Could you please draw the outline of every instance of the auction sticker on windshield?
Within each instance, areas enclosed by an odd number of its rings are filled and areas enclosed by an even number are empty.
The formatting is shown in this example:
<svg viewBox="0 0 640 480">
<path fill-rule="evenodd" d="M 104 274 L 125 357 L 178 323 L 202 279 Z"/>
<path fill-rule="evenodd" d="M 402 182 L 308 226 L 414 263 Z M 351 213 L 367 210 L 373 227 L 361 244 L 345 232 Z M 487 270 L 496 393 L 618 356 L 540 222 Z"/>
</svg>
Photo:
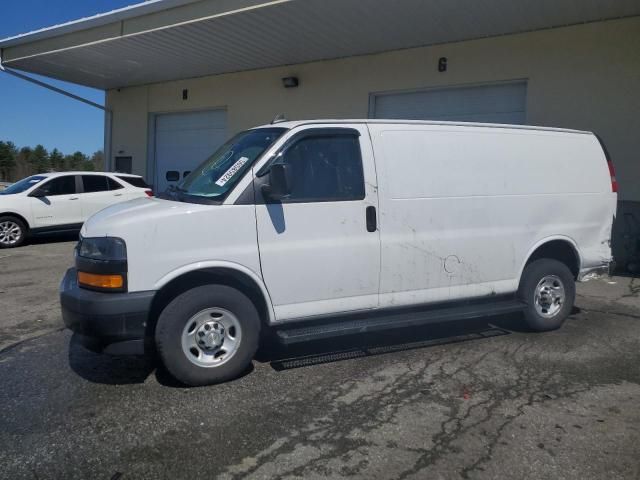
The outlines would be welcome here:
<svg viewBox="0 0 640 480">
<path fill-rule="evenodd" d="M 242 167 L 249 159 L 246 157 L 241 157 L 238 161 L 227 170 L 215 183 L 217 185 L 221 187 L 225 185 Z"/>
</svg>

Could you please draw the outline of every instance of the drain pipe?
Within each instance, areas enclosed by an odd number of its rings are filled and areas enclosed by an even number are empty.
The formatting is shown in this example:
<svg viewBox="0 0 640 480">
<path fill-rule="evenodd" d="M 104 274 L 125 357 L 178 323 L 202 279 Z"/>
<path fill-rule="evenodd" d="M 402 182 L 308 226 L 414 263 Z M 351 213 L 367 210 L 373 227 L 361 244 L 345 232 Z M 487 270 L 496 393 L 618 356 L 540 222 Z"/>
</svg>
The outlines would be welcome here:
<svg viewBox="0 0 640 480">
<path fill-rule="evenodd" d="M 23 74 L 7 67 L 3 65 L 0 49 L 0 71 L 52 91 L 101 110 L 105 112 L 104 146 L 105 170 L 110 170 L 111 164 L 111 138 L 112 120 L 113 114 L 111 110 L 104 106 L 55 86 Z"/>
</svg>

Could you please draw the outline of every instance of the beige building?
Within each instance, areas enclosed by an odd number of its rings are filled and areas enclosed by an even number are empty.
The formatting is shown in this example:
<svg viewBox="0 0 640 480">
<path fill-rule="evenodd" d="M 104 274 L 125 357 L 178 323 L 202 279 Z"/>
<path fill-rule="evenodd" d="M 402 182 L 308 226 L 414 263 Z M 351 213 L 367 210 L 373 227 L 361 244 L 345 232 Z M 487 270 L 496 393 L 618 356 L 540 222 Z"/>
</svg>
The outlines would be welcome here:
<svg viewBox="0 0 640 480">
<path fill-rule="evenodd" d="M 106 90 L 105 150 L 110 168 L 141 174 L 160 189 L 182 177 L 229 136 L 245 128 L 268 122 L 282 112 L 289 119 L 320 118 L 402 118 L 530 124 L 592 130 L 602 137 L 615 164 L 621 203 L 616 226 L 615 249 L 619 265 L 640 259 L 640 3 L 636 0 L 583 1 L 579 0 L 450 0 L 446 2 L 429 0 L 159 0 L 1 41 L 3 66 Z"/>
</svg>

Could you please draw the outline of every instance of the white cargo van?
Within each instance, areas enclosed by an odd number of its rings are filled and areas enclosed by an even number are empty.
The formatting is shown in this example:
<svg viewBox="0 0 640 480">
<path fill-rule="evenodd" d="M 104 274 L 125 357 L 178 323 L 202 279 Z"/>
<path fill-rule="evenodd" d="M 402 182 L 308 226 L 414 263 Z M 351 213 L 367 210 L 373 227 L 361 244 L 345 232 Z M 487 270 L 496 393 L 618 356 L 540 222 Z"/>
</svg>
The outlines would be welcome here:
<svg viewBox="0 0 640 480">
<path fill-rule="evenodd" d="M 532 329 L 542 331 L 558 328 L 570 313 L 575 299 L 575 281 L 606 271 L 611 260 L 610 235 L 616 204 L 616 185 L 611 166 L 597 137 L 589 132 L 502 125 L 367 120 L 286 122 L 243 131 L 224 145 L 165 197 L 134 200 L 104 209 L 84 223 L 76 256 L 76 268 L 67 272 L 60 289 L 64 321 L 90 347 L 114 354 L 137 353 L 154 347 L 170 373 L 188 385 L 212 384 L 234 378 L 247 368 L 258 346 L 261 330 L 274 331 L 284 344 L 368 331 L 521 311 Z"/>
</svg>

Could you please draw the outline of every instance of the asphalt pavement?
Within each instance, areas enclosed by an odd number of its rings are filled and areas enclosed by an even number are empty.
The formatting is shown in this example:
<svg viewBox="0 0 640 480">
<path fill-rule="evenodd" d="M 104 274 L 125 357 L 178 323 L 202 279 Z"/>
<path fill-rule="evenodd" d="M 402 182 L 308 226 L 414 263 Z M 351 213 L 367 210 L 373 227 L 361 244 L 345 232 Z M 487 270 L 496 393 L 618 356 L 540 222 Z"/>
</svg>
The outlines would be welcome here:
<svg viewBox="0 0 640 480">
<path fill-rule="evenodd" d="M 58 282 L 72 261 L 73 241 L 57 241 L 0 251 L 0 478 L 129 479 L 147 478 L 300 479 L 330 478 L 393 479 L 521 479 L 640 479 L 640 279 L 616 277 L 580 284 L 577 306 L 562 330 L 543 334 L 529 333 L 518 317 L 504 317 L 321 342 L 286 349 L 273 344 L 264 347 L 250 372 L 235 381 L 213 387 L 185 388 L 172 381 L 152 359 L 102 356 L 84 350 L 62 325 L 57 302 Z"/>
</svg>

